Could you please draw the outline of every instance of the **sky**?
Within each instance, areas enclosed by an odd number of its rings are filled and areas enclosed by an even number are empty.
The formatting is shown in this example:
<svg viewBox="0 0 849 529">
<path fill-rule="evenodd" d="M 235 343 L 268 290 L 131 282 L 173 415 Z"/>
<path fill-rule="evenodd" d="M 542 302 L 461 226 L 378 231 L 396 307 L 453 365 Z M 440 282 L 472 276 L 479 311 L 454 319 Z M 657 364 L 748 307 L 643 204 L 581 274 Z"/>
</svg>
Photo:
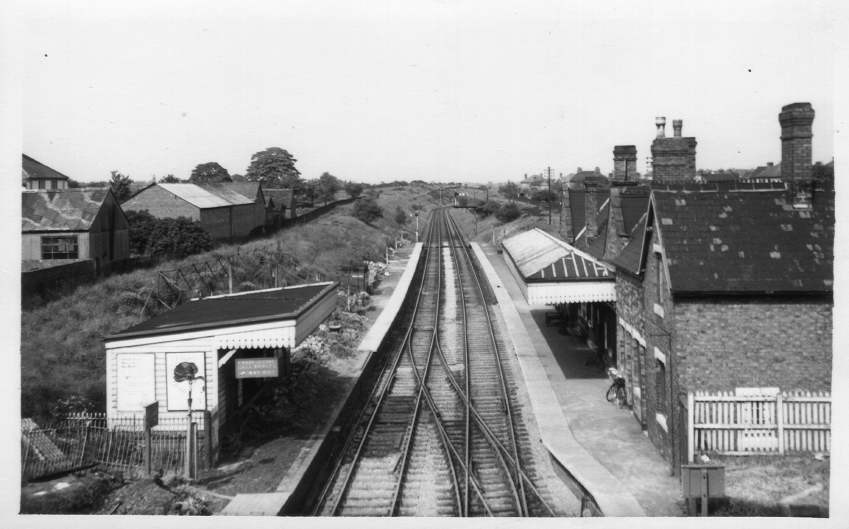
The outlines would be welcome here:
<svg viewBox="0 0 849 529">
<path fill-rule="evenodd" d="M 141 181 L 172 174 L 185 179 L 199 162 L 217 161 L 232 173 L 244 173 L 254 153 L 275 145 L 291 151 L 304 178 L 316 178 L 325 170 L 341 178 L 372 183 L 394 180 L 463 181 L 477 182 L 516 180 L 551 166 L 556 173 L 598 167 L 606 173 L 612 170 L 612 148 L 619 143 L 638 146 L 638 171 L 643 172 L 655 133 L 654 116 L 666 116 L 670 136 L 672 119 L 684 119 L 684 135 L 697 137 L 697 168 L 752 167 L 781 160 L 778 115 L 782 104 L 808 100 L 815 109 L 813 160 L 829 161 L 833 156 L 834 112 L 834 5 L 830 2 L 595 2 L 317 2 L 179 2 L 92 3 L 86 10 L 67 2 L 37 0 L 21 4 L 19 13 L 22 149 L 31 156 L 80 181 L 105 180 L 114 169 Z"/>
</svg>

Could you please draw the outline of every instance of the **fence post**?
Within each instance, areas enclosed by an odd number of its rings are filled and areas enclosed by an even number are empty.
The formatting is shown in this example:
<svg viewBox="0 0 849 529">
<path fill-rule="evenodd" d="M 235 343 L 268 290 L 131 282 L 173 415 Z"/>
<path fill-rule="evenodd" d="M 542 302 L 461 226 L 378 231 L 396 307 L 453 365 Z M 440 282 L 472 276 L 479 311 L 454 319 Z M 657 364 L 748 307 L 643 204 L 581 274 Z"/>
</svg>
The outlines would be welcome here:
<svg viewBox="0 0 849 529">
<path fill-rule="evenodd" d="M 145 450 L 144 454 L 145 460 L 145 467 L 147 475 L 150 476 L 152 473 L 152 437 L 151 428 L 147 425 L 145 425 L 144 434 L 145 432 Z"/>
<path fill-rule="evenodd" d="M 687 463 L 689 464 L 693 463 L 694 457 L 694 414 L 695 410 L 694 405 L 694 395 L 692 392 L 688 392 L 687 399 Z"/>
<path fill-rule="evenodd" d="M 206 457 L 207 469 L 211 469 L 213 465 L 212 448 L 212 425 L 211 412 L 208 410 L 204 410 L 204 429 L 205 435 Z"/>
<path fill-rule="evenodd" d="M 776 396 L 776 412 L 777 432 L 778 450 L 780 455 L 784 455 L 785 450 L 784 443 L 784 434 L 783 401 L 782 394 L 779 392 Z"/>
</svg>

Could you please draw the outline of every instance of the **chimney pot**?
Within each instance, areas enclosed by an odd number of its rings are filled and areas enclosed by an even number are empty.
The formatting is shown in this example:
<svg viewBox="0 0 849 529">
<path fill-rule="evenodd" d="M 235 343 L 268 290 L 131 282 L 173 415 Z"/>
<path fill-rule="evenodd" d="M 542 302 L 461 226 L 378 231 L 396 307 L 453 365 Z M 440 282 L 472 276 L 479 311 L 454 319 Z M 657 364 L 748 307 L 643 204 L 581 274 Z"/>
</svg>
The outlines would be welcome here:
<svg viewBox="0 0 849 529">
<path fill-rule="evenodd" d="M 665 138 L 665 132 L 666 118 L 661 116 L 662 117 L 656 117 L 655 121 L 657 129 L 657 138 Z"/>
<path fill-rule="evenodd" d="M 675 119 L 677 120 L 673 120 L 673 123 L 674 137 L 681 137 L 682 135 L 683 120 L 679 119 Z"/>
</svg>

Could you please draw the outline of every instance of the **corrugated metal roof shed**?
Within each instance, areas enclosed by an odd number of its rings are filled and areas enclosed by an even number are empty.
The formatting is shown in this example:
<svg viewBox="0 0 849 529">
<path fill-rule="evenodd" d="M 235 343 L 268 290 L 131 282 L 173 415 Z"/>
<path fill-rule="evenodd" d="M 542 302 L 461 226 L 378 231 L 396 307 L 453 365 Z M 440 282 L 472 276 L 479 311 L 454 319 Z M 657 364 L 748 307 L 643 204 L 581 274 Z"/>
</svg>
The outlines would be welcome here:
<svg viewBox="0 0 849 529">
<path fill-rule="evenodd" d="M 235 205 L 249 204 L 254 201 L 240 194 L 234 190 L 221 186 L 204 186 L 188 183 L 160 183 L 159 186 L 178 197 L 195 206 L 201 208 L 208 208 L 223 207 Z"/>
</svg>

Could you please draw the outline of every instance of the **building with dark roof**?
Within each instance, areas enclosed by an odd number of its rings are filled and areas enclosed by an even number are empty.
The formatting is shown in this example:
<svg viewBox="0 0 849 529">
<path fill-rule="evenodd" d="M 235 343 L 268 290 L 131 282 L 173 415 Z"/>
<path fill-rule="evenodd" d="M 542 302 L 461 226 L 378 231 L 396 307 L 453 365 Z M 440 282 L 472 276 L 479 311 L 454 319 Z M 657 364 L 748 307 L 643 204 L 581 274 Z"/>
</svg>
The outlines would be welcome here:
<svg viewBox="0 0 849 529">
<path fill-rule="evenodd" d="M 227 183 L 194 184 L 190 183 L 155 183 L 139 191 L 122 205 L 126 211 L 147 211 L 156 218 L 174 218 L 183 217 L 198 221 L 213 239 L 232 239 L 243 238 L 264 227 L 266 218 L 265 201 L 261 184 L 254 182 L 231 182 Z"/>
<path fill-rule="evenodd" d="M 192 301 L 105 338 L 106 366 L 107 419 L 111 425 L 129 417 L 143 418 L 145 406 L 156 402 L 162 428 L 185 428 L 185 424 L 167 421 L 186 416 L 188 391 L 191 386 L 192 408 L 202 437 L 207 438 L 214 458 L 221 438 L 231 427 L 231 420 L 269 380 L 287 375 L 290 353 L 332 313 L 336 305 L 338 283 L 326 282 L 209 297 Z M 177 382 L 173 376 L 177 365 L 193 363 L 196 376 L 204 378 L 191 385 L 185 381 Z"/>
<path fill-rule="evenodd" d="M 24 188 L 35 190 L 39 189 L 50 190 L 63 190 L 68 188 L 69 177 L 52 168 L 47 166 L 23 153 L 22 155 L 22 183 Z"/>
<path fill-rule="evenodd" d="M 120 205 L 109 188 L 90 189 L 40 190 L 23 190 L 22 195 L 22 263 L 24 272 L 63 264 L 91 260 L 97 273 L 107 270 L 113 263 L 129 258 L 129 245 L 128 224 Z"/>
<path fill-rule="evenodd" d="M 564 235 L 569 245 L 615 268 L 616 301 L 555 306 L 562 316 L 583 328 L 591 345 L 602 349 L 626 380 L 627 399 L 637 420 L 677 473 L 690 456 L 686 441 L 687 395 L 699 391 L 749 392 L 829 390 L 831 381 L 833 288 L 834 185 L 825 166 L 811 174 L 811 128 L 814 112 L 806 102 L 784 106 L 780 115 L 782 154 L 792 160 L 760 168 L 743 180 L 695 183 L 695 139 L 681 137 L 681 122 L 675 121 L 675 136 L 667 139 L 661 130 L 666 120 L 658 120 L 658 135 L 654 147 L 654 180 L 647 183 L 625 181 L 628 163 L 637 157 L 633 150 L 622 145 L 614 149 L 614 176 L 610 189 L 588 184 L 564 192 Z M 605 334 L 599 330 L 612 325 L 616 328 L 616 340 L 603 347 Z"/>
</svg>

